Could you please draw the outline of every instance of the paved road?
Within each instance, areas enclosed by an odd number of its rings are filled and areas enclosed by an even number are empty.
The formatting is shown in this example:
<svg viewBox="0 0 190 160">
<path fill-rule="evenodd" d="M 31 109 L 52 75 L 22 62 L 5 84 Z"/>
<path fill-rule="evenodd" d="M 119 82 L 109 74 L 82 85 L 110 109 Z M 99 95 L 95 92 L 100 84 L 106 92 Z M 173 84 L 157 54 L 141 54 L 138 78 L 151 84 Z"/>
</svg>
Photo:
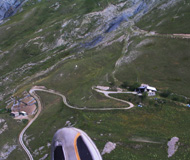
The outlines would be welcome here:
<svg viewBox="0 0 190 160">
<path fill-rule="evenodd" d="M 19 136 L 19 141 L 21 145 L 27 154 L 30 160 L 33 160 L 33 158 L 30 152 L 25 145 L 23 141 L 23 136 L 25 132 L 36 119 L 39 115 L 41 111 L 42 107 L 40 100 L 38 96 L 35 92 L 36 91 L 40 91 L 57 95 L 62 97 L 64 103 L 67 107 L 78 110 L 90 110 L 95 111 L 102 110 L 106 111 L 107 110 L 125 110 L 133 108 L 134 106 L 133 104 L 127 101 L 119 99 L 109 96 L 109 94 L 126 93 L 131 93 L 135 94 L 132 92 L 122 92 L 108 91 L 104 91 L 96 89 L 93 86 L 92 89 L 100 93 L 103 93 L 106 97 L 122 102 L 129 104 L 129 107 L 123 108 L 81 108 L 73 106 L 72 106 L 69 104 L 68 103 L 66 97 L 62 94 L 53 90 L 48 90 L 44 88 L 42 88 L 34 87 L 36 88 L 32 88 L 29 92 L 36 100 L 38 104 L 38 109 L 37 113 L 33 119 L 29 121 L 29 122 L 26 127 L 22 130 Z"/>
</svg>

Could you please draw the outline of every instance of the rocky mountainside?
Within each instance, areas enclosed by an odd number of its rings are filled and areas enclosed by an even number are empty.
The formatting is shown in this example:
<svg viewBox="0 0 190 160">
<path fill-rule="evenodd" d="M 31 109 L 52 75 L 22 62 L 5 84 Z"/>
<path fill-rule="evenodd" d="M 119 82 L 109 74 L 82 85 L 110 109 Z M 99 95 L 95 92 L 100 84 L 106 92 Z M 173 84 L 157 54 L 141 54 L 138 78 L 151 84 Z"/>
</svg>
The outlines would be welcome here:
<svg viewBox="0 0 190 160">
<path fill-rule="evenodd" d="M 14 14 L 18 8 L 22 3 L 24 0 L 4 0 L 0 1 L 0 20 L 4 19 Z"/>
</svg>

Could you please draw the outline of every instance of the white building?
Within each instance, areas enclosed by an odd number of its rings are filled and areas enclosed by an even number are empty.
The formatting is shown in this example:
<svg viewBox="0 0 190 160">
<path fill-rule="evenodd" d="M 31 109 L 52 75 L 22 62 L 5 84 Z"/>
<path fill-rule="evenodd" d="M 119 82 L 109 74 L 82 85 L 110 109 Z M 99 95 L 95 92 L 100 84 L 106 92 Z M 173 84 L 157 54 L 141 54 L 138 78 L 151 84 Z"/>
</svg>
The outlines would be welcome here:
<svg viewBox="0 0 190 160">
<path fill-rule="evenodd" d="M 142 85 L 138 88 L 136 90 L 137 93 L 142 93 L 147 92 L 148 94 L 148 96 L 155 96 L 157 91 L 158 90 L 154 87 L 150 86 L 147 84 L 140 84 Z"/>
</svg>

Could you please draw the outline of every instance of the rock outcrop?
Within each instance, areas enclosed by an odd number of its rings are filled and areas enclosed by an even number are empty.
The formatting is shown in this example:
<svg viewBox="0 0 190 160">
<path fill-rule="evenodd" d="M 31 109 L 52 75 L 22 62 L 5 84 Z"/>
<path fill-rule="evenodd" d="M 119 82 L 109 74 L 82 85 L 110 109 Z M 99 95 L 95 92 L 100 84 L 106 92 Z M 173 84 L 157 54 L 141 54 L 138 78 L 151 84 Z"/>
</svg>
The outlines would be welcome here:
<svg viewBox="0 0 190 160">
<path fill-rule="evenodd" d="M 107 142 L 101 154 L 104 155 L 106 153 L 111 153 L 111 151 L 113 151 L 116 147 L 116 143 L 108 142 Z"/>
<path fill-rule="evenodd" d="M 167 146 L 168 144 L 168 158 L 173 156 L 176 151 L 177 151 L 179 143 L 178 140 L 179 142 L 179 138 L 178 137 L 174 137 L 168 142 Z"/>
</svg>

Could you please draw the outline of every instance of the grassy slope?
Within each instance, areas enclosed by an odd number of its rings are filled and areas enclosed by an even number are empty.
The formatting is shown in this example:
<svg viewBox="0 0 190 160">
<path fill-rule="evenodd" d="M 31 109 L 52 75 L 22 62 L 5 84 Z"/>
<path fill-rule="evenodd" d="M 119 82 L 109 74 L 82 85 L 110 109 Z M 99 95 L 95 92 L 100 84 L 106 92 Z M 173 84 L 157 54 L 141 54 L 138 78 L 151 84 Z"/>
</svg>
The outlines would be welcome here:
<svg viewBox="0 0 190 160">
<path fill-rule="evenodd" d="M 120 57 L 121 53 L 122 43 L 116 43 L 111 46 L 105 48 L 101 50 L 90 50 L 87 52 L 80 58 L 73 60 L 71 60 L 63 65 L 58 67 L 58 69 L 49 76 L 43 81 L 36 84 L 46 86 L 47 88 L 51 88 L 62 93 L 66 95 L 71 104 L 81 107 L 115 107 L 126 107 L 126 104 L 119 103 L 109 99 L 105 98 L 91 89 L 91 87 L 95 85 L 106 84 L 108 85 L 108 82 L 105 82 L 106 74 L 110 74 L 114 68 L 116 60 Z M 77 69 L 76 67 L 77 64 Z"/>
<path fill-rule="evenodd" d="M 147 83 L 154 86 L 158 87 L 160 89 L 170 89 L 174 92 L 184 95 L 189 96 L 190 94 L 189 87 L 190 75 L 188 74 L 190 65 L 190 40 L 164 38 L 158 37 L 136 37 L 130 40 L 134 42 L 132 44 L 129 48 L 129 52 L 135 51 L 139 53 L 139 56 L 132 62 L 128 64 L 123 65 L 116 74 L 116 78 L 117 78 L 121 81 L 129 81 L 133 82 L 137 80 L 142 83 Z M 141 46 L 142 47 L 137 47 L 137 44 L 146 39 L 152 42 L 149 43 Z"/>
<path fill-rule="evenodd" d="M 190 24 L 189 20 L 190 16 L 189 9 L 190 9 L 190 5 L 188 0 L 184 0 L 179 2 L 175 6 L 166 8 L 165 10 L 161 10 L 157 8 L 155 8 L 148 14 L 141 19 L 137 24 L 138 27 L 149 31 L 155 31 L 159 33 L 166 33 L 170 34 L 175 33 L 190 33 Z"/>
</svg>

